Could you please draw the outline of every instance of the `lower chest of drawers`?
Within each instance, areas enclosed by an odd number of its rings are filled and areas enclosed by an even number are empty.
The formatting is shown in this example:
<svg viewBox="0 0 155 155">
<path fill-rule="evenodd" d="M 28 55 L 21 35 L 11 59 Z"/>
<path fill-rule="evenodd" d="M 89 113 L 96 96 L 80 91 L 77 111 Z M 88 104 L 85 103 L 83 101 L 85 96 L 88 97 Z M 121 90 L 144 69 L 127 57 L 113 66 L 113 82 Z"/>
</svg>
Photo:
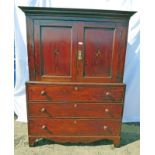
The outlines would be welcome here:
<svg viewBox="0 0 155 155">
<path fill-rule="evenodd" d="M 120 137 L 121 125 L 121 121 L 123 109 L 122 101 L 124 100 L 124 86 L 112 86 L 107 85 L 103 86 L 79 85 L 76 84 L 67 86 L 66 84 L 63 89 L 62 85 L 54 85 L 54 89 L 52 84 L 45 85 L 39 84 L 31 84 L 27 84 L 27 105 L 29 142 L 30 146 L 34 144 L 35 140 L 39 138 L 48 138 L 60 142 L 92 142 L 97 140 L 106 139 L 110 139 L 118 143 Z M 89 99 L 92 94 L 92 100 Z M 64 100 L 62 99 L 64 95 Z"/>
</svg>

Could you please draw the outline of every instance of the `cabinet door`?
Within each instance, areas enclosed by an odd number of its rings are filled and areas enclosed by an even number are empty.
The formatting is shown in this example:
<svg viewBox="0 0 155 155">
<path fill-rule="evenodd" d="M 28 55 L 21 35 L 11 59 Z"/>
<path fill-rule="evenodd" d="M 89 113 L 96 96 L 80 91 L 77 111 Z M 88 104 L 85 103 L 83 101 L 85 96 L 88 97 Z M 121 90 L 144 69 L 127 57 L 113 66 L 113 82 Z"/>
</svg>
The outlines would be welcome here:
<svg viewBox="0 0 155 155">
<path fill-rule="evenodd" d="M 126 30 L 121 27 L 117 27 L 116 24 L 112 23 L 105 23 L 101 22 L 95 23 L 88 23 L 84 22 L 81 29 L 79 29 L 78 38 L 78 57 L 77 55 L 78 63 L 78 78 L 80 81 L 91 82 L 120 82 L 122 81 L 123 73 L 124 59 L 125 55 L 126 35 Z"/>
<path fill-rule="evenodd" d="M 75 58 L 76 60 L 75 51 L 75 45 L 77 32 L 76 34 L 75 30 L 74 23 L 70 22 L 66 22 L 60 21 L 62 22 L 51 20 L 36 20 L 34 23 L 34 40 L 35 64 L 36 79 L 38 80 L 51 81 L 70 81 L 74 79 L 75 77 Z"/>
</svg>

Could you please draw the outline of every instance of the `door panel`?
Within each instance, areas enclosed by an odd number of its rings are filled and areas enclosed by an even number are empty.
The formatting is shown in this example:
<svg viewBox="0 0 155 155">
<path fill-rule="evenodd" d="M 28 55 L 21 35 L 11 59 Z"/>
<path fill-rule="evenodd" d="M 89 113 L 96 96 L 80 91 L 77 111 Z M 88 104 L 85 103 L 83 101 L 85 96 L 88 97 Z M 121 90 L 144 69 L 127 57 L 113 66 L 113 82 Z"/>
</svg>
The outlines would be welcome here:
<svg viewBox="0 0 155 155">
<path fill-rule="evenodd" d="M 49 20 L 38 20 L 40 21 L 35 21 L 34 26 L 34 36 L 35 56 L 36 62 L 35 66 L 36 70 L 36 79 L 38 80 L 51 81 L 70 81 L 74 79 L 75 77 L 75 64 L 76 58 L 75 54 L 76 48 L 75 43 L 76 45 L 76 34 L 77 36 L 76 27 L 73 22 L 61 22 Z"/>
<path fill-rule="evenodd" d="M 41 30 L 41 37 L 42 49 L 41 51 L 43 56 L 42 59 L 44 63 L 43 64 L 43 75 L 58 76 L 70 76 L 71 72 L 70 68 L 71 64 L 71 48 L 72 42 L 71 38 L 72 34 L 72 30 L 71 27 L 56 27 L 50 26 L 48 27 L 42 27 Z"/>
<path fill-rule="evenodd" d="M 78 60 L 77 65 L 78 63 L 78 80 L 82 82 L 107 82 L 105 83 L 114 82 L 122 82 L 123 72 L 124 63 L 126 46 L 126 35 L 127 30 L 124 28 L 120 26 L 118 26 L 114 23 L 102 22 L 94 23 L 96 22 L 83 22 L 83 24 L 81 24 L 81 29 L 78 30 L 78 48 L 78 53 L 82 51 L 82 59 L 76 59 Z M 79 44 L 81 42 L 84 44 Z"/>
<path fill-rule="evenodd" d="M 85 52 L 84 71 L 84 76 L 89 77 L 107 77 L 111 76 L 112 55 L 113 49 L 112 50 L 113 45 L 113 39 L 114 29 L 106 28 L 85 28 L 84 33 Z"/>
</svg>

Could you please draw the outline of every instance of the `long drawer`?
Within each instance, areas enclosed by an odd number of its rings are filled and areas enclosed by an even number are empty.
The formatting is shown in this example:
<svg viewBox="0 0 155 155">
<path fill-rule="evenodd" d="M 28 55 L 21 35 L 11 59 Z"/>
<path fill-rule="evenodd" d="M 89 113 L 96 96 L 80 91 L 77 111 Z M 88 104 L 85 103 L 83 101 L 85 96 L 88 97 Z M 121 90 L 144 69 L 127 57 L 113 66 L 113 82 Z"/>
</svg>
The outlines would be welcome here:
<svg viewBox="0 0 155 155">
<path fill-rule="evenodd" d="M 28 108 L 29 117 L 40 117 L 59 118 L 67 118 L 71 117 L 71 118 L 75 117 L 76 118 L 111 118 L 120 119 L 122 114 L 122 104 L 112 104 L 92 103 L 52 103 L 44 102 L 40 103 L 36 102 L 35 103 L 31 102 L 33 103 L 29 103 Z"/>
<path fill-rule="evenodd" d="M 124 92 L 125 86 L 120 84 L 121 85 L 113 85 L 109 84 L 104 85 L 100 84 L 96 85 L 82 84 L 52 84 L 40 83 L 36 84 L 30 83 L 32 84 L 27 84 L 27 97 L 28 101 L 41 101 L 60 102 L 123 102 L 124 98 Z"/>
<path fill-rule="evenodd" d="M 49 119 L 45 118 L 39 119 L 41 118 L 36 119 L 29 119 L 29 134 L 35 136 L 44 136 L 57 135 L 66 136 L 77 135 L 82 136 L 101 135 L 119 135 L 121 126 L 120 124 L 121 122 L 117 120 L 113 120 L 95 119 Z"/>
</svg>

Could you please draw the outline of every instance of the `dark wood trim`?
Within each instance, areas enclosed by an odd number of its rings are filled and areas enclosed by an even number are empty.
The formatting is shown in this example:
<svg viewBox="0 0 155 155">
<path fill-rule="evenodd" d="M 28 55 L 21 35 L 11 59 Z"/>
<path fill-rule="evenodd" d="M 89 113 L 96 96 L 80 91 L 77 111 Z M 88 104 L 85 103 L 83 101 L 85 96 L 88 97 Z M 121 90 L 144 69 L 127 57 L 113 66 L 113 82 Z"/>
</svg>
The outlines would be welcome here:
<svg viewBox="0 0 155 155">
<path fill-rule="evenodd" d="M 43 7 L 27 7 L 19 6 L 20 9 L 26 13 L 26 15 L 37 15 L 42 16 L 51 15 L 55 15 L 59 16 L 60 14 L 61 18 L 63 16 L 81 16 L 81 14 L 84 18 L 84 16 L 92 18 L 96 17 L 109 18 L 128 18 L 128 19 L 135 13 L 136 13 L 135 11 L 131 11 L 109 10 L 90 9 L 86 9 L 70 8 L 65 8 Z"/>
<path fill-rule="evenodd" d="M 56 82 L 42 81 L 28 81 L 25 83 L 29 84 L 38 85 L 36 84 L 47 85 L 88 85 L 92 86 L 90 85 L 95 86 L 108 86 L 109 84 L 110 88 L 112 86 L 116 87 L 114 86 L 125 86 L 125 84 L 123 83 L 97 83 L 93 82 L 95 83 L 90 83 L 76 82 Z"/>
<path fill-rule="evenodd" d="M 115 147 L 119 147 L 120 145 L 120 136 L 92 136 L 94 135 L 90 136 L 37 136 L 29 135 L 29 146 L 35 146 L 37 140 L 38 142 L 38 139 L 43 139 L 43 138 L 52 140 L 53 141 L 57 142 L 61 144 L 63 144 L 67 142 L 72 143 L 72 144 L 76 143 L 76 144 L 82 141 L 83 145 L 84 144 L 90 143 L 102 140 L 112 140 L 114 144 Z"/>
</svg>

